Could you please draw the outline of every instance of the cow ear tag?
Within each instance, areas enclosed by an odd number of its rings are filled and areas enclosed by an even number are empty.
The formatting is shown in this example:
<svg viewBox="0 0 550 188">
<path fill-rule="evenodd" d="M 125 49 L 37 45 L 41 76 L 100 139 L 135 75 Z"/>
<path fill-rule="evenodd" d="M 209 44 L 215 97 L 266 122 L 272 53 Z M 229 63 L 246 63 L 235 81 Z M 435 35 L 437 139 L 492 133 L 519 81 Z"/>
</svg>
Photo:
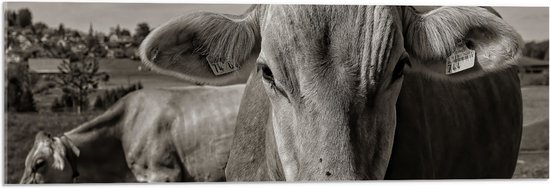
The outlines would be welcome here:
<svg viewBox="0 0 550 188">
<path fill-rule="evenodd" d="M 207 56 L 207 58 L 206 59 L 214 75 L 218 76 L 221 75 L 229 73 L 235 71 L 239 69 L 239 66 L 235 64 L 236 63 L 228 60 L 224 61 L 221 59 L 212 58 L 211 56 Z"/>
<path fill-rule="evenodd" d="M 474 66 L 475 58 L 475 50 L 471 50 L 469 49 L 464 45 L 460 45 L 446 60 L 446 74 L 448 75 L 460 72 L 471 68 Z"/>
</svg>

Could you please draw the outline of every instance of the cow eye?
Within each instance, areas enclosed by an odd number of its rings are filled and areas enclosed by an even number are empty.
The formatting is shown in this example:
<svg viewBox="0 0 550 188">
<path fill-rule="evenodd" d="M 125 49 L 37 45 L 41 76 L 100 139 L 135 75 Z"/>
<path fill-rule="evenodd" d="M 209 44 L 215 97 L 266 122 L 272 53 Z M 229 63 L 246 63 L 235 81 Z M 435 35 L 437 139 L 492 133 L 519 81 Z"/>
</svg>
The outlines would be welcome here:
<svg viewBox="0 0 550 188">
<path fill-rule="evenodd" d="M 270 82 L 273 83 L 274 83 L 274 79 L 273 74 L 270 68 L 265 64 L 258 64 L 258 70 L 259 68 L 262 72 L 262 76 L 265 80 Z"/>
<path fill-rule="evenodd" d="M 274 76 L 272 71 L 271 70 L 266 64 L 260 63 L 259 63 L 257 68 L 262 71 L 262 76 L 264 80 L 264 81 L 268 83 L 270 88 L 274 91 L 278 93 L 287 98 L 288 98 L 288 96 L 284 90 L 279 86 L 275 84 Z"/>
<path fill-rule="evenodd" d="M 35 172 L 39 169 L 45 166 L 46 162 L 44 159 L 37 159 L 34 164 L 32 168 L 32 171 Z"/>
<path fill-rule="evenodd" d="M 394 68 L 392 78 L 392 80 L 395 80 L 401 78 L 403 76 L 403 72 L 405 65 L 409 65 L 410 66 L 409 58 L 405 56 L 404 57 L 400 59 Z"/>
</svg>

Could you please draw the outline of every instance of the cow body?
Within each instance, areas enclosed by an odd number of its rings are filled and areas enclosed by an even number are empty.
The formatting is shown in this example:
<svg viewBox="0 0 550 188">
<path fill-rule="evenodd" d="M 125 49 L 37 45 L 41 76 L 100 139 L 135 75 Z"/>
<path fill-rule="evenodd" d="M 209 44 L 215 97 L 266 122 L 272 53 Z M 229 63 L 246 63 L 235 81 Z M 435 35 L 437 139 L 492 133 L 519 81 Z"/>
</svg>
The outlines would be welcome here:
<svg viewBox="0 0 550 188">
<path fill-rule="evenodd" d="M 80 174 L 77 182 L 161 182 L 184 181 L 225 181 L 224 169 L 228 158 L 230 145 L 232 140 L 235 121 L 244 85 L 235 85 L 222 87 L 191 87 L 183 89 L 177 89 L 141 90 L 128 94 L 102 115 L 64 134 L 80 151 L 76 165 Z"/>
<path fill-rule="evenodd" d="M 150 34 L 140 46 L 141 58 L 152 70 L 192 81 L 216 84 L 231 82 L 248 71 L 232 70 L 222 75 L 213 74 L 207 65 L 214 59 L 247 70 L 256 67 L 249 77 L 237 119 L 237 126 L 226 173 L 229 180 L 238 181 L 271 180 L 297 181 L 436 178 L 511 178 L 516 162 L 521 134 L 521 98 L 518 78 L 514 65 L 520 53 L 521 37 L 497 15 L 483 8 L 475 7 L 443 7 L 421 14 L 412 7 L 377 6 L 257 5 L 238 17 L 211 13 L 200 13 L 174 19 L 164 24 Z M 449 58 L 452 54 L 473 54 L 466 59 L 474 65 L 460 72 L 449 72 L 461 64 Z"/>
<path fill-rule="evenodd" d="M 486 77 L 463 83 L 452 83 L 429 79 L 414 73 L 406 74 L 402 90 L 397 102 L 397 124 L 392 154 L 385 179 L 446 179 L 469 178 L 511 178 L 516 165 L 522 129 L 522 103 L 520 86 L 516 68 L 511 68 L 502 72 L 492 73 Z"/>
</svg>

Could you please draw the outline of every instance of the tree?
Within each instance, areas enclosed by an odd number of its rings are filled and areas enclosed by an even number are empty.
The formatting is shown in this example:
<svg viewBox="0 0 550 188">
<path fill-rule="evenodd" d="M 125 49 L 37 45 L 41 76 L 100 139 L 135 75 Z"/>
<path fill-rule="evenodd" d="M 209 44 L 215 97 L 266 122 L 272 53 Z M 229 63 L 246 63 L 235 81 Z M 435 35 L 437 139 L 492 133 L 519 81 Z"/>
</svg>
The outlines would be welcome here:
<svg viewBox="0 0 550 188">
<path fill-rule="evenodd" d="M 11 10 L 7 10 L 5 14 L 6 19 L 6 23 L 7 22 L 9 27 L 16 26 L 17 24 L 17 13 L 15 11 Z"/>
<path fill-rule="evenodd" d="M 20 99 L 20 103 L 17 109 L 18 112 L 36 112 L 36 103 L 34 99 L 32 91 L 29 89 L 27 89 L 23 91 L 23 92 Z"/>
<path fill-rule="evenodd" d="M 7 107 L 8 111 L 25 112 L 36 112 L 37 110 L 35 105 L 35 101 L 31 90 L 25 82 L 25 79 L 18 76 L 12 76 L 8 79 L 7 94 Z"/>
<path fill-rule="evenodd" d="M 105 105 L 101 96 L 98 96 L 95 101 L 94 105 L 94 109 L 105 109 Z"/>
<path fill-rule="evenodd" d="M 150 28 L 148 24 L 144 22 L 138 24 L 135 30 L 134 41 L 135 45 L 138 46 L 145 38 L 150 32 Z"/>
<path fill-rule="evenodd" d="M 58 28 L 57 32 L 57 36 L 58 35 L 62 37 L 66 36 L 65 35 L 65 29 L 63 24 L 61 23 Z"/>
<path fill-rule="evenodd" d="M 38 22 L 32 25 L 32 29 L 35 35 L 39 38 L 41 38 L 45 33 L 48 28 L 48 27 L 45 23 L 41 22 Z"/>
<path fill-rule="evenodd" d="M 35 102 L 32 91 L 33 80 L 29 73 L 27 65 L 23 64 L 18 64 L 14 66 L 8 66 L 8 70 L 6 71 L 8 83 L 7 90 L 7 99 L 8 111 L 25 112 L 35 112 L 36 110 Z"/>
<path fill-rule="evenodd" d="M 105 81 L 104 79 L 106 74 L 98 72 L 99 68 L 99 64 L 96 58 L 92 56 L 81 56 L 83 57 L 74 62 L 70 61 L 65 61 L 57 68 L 60 70 L 61 74 L 57 80 L 57 84 L 61 87 L 64 94 L 70 98 L 73 109 L 74 107 L 79 114 L 85 107 L 89 105 L 88 96 L 97 89 L 99 81 Z"/>
<path fill-rule="evenodd" d="M 22 28 L 33 25 L 32 24 L 32 14 L 28 8 L 22 8 L 24 9 L 20 9 L 17 14 L 17 25 Z"/>
<path fill-rule="evenodd" d="M 7 100 L 6 98 L 7 107 L 8 111 L 17 111 L 18 105 L 19 107 L 20 101 L 19 99 L 22 95 L 22 91 L 23 92 L 21 81 L 15 77 L 13 77 L 8 79 L 7 93 Z"/>
<path fill-rule="evenodd" d="M 130 31 L 126 29 L 122 29 L 120 33 L 120 36 L 131 36 L 131 35 Z"/>
<path fill-rule="evenodd" d="M 114 34 L 118 36 L 120 35 L 121 31 L 121 29 L 119 25 L 117 25 L 114 31 Z"/>
<path fill-rule="evenodd" d="M 73 38 L 81 39 L 82 38 L 79 32 L 75 30 L 72 31 L 70 36 L 75 37 Z"/>
<path fill-rule="evenodd" d="M 542 60 L 547 60 L 548 56 L 549 46 L 548 40 L 544 40 L 546 41 L 537 42 L 533 41 L 526 43 L 522 51 L 523 51 L 523 55 L 529 57 Z"/>
</svg>

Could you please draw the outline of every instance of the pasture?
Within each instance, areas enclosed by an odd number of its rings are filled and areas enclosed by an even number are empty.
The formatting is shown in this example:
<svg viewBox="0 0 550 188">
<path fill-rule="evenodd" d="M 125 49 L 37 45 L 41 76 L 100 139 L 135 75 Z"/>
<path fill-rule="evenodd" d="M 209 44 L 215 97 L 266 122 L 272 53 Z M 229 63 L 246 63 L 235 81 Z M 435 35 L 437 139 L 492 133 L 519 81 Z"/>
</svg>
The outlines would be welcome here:
<svg viewBox="0 0 550 188">
<path fill-rule="evenodd" d="M 5 157 L 6 166 L 6 183 L 11 184 L 18 183 L 19 179 L 23 173 L 25 157 L 33 144 L 35 134 L 39 131 L 43 130 L 55 135 L 59 135 L 64 132 L 71 129 L 101 113 L 102 112 L 86 112 L 80 115 L 73 113 L 10 113 L 6 114 L 7 123 L 5 128 L 6 132 L 6 153 Z M 513 178 L 548 178 L 548 86 L 530 86 L 522 89 L 523 97 L 524 122 L 526 126 L 524 127 L 521 151 L 515 173 Z"/>
<path fill-rule="evenodd" d="M 99 86 L 100 89 L 107 89 L 120 86 L 121 85 L 128 85 L 133 83 L 140 82 L 143 84 L 144 88 L 164 88 L 188 85 L 190 84 L 179 79 L 169 76 L 161 75 L 157 73 L 151 71 L 147 71 L 145 68 L 140 71 L 138 67 L 142 65 L 140 61 L 127 59 L 100 59 L 100 72 L 106 72 L 110 77 L 109 81 L 105 83 L 101 83 Z"/>
</svg>

